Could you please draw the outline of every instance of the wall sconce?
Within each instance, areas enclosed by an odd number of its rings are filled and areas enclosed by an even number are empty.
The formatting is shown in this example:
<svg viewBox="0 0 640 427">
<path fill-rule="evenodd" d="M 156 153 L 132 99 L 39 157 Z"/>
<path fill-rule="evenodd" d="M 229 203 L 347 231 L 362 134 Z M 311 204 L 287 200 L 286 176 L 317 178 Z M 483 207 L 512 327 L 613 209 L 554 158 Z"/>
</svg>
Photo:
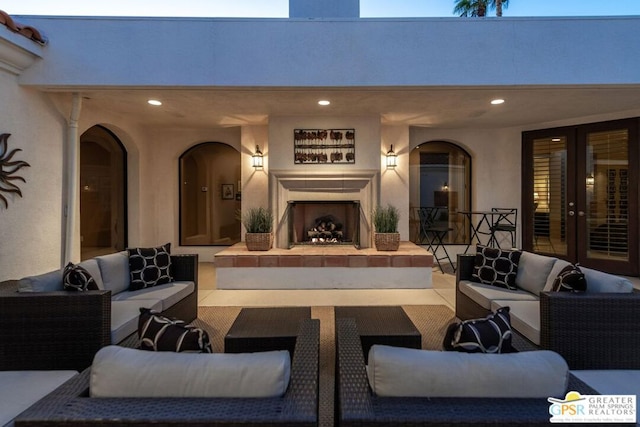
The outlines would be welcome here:
<svg viewBox="0 0 640 427">
<path fill-rule="evenodd" d="M 397 165 L 397 156 L 393 149 L 393 145 L 391 145 L 389 150 L 386 155 L 386 164 L 387 168 L 395 168 Z"/>
<path fill-rule="evenodd" d="M 256 169 L 262 169 L 263 167 L 263 154 L 260 150 L 259 146 L 257 144 L 256 146 L 256 150 L 252 156 L 252 166 Z"/>
<path fill-rule="evenodd" d="M 586 185 L 589 186 L 594 186 L 595 182 L 595 178 L 593 174 L 594 173 L 590 173 L 586 178 Z"/>
<path fill-rule="evenodd" d="M 442 191 L 448 191 L 449 189 L 448 183 L 445 180 L 444 184 L 443 182 Z"/>
</svg>

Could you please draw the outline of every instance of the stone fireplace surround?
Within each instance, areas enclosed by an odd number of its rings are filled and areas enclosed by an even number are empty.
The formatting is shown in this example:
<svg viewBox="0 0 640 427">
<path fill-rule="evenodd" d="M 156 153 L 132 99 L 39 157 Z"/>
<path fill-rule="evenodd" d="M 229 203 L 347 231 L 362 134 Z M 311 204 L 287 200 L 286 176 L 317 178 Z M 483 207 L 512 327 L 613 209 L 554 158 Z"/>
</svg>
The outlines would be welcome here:
<svg viewBox="0 0 640 427">
<path fill-rule="evenodd" d="M 372 238 L 371 211 L 378 201 L 380 174 L 378 170 L 359 170 L 347 171 L 343 169 L 335 172 L 326 170 L 317 171 L 301 170 L 271 170 L 269 172 L 270 203 L 276 222 L 274 248 L 289 248 L 289 229 L 287 208 L 290 201 L 340 201 L 351 202 L 355 200 L 359 201 L 361 209 L 360 220 L 360 248 L 370 247 Z"/>
</svg>

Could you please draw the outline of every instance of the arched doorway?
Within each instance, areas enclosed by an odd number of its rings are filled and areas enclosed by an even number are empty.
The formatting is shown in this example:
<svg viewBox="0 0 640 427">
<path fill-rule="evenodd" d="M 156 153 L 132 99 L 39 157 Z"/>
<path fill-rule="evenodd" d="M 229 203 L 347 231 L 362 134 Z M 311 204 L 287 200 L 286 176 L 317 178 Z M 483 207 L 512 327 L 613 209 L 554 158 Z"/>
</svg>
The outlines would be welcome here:
<svg viewBox="0 0 640 427">
<path fill-rule="evenodd" d="M 114 134 L 102 126 L 96 125 L 84 132 L 80 138 L 80 199 L 81 243 L 81 259 L 87 259 L 95 256 L 124 250 L 127 245 L 126 185 L 126 165 L 127 153 L 122 144 Z"/>
<path fill-rule="evenodd" d="M 241 223 L 238 217 L 241 201 L 241 170 L 240 153 L 229 145 L 217 142 L 207 142 L 191 148 L 180 156 L 180 245 L 184 246 L 203 245 L 231 245 L 240 241 Z"/>
<path fill-rule="evenodd" d="M 418 209 L 423 208 L 433 208 L 438 216 L 434 219 L 442 225 L 452 230 L 443 237 L 444 244 L 468 244 L 469 233 L 463 217 L 457 211 L 470 210 L 471 192 L 471 156 L 462 148 L 452 143 L 443 141 L 433 141 L 420 144 L 410 152 L 410 240 L 419 244 L 424 240 L 420 233 Z"/>
</svg>

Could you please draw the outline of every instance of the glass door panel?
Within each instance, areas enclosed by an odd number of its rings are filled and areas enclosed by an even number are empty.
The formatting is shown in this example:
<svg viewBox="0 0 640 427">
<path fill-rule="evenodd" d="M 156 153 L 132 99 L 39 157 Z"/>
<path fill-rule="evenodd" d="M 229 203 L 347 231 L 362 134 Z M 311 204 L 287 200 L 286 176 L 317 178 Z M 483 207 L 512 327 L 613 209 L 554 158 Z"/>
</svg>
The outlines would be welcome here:
<svg viewBox="0 0 640 427">
<path fill-rule="evenodd" d="M 586 133 L 586 171 L 587 175 L 585 180 L 586 196 L 586 212 L 577 212 L 581 216 L 586 216 L 585 231 L 586 241 L 582 246 L 586 250 L 582 253 L 588 258 L 606 260 L 629 261 L 629 246 L 628 242 L 629 228 L 629 134 L 627 129 Z"/>
<path fill-rule="evenodd" d="M 532 203 L 534 210 L 532 219 L 533 231 L 533 248 L 535 252 L 551 254 L 557 256 L 568 256 L 567 235 L 567 225 L 565 211 L 567 180 L 567 138 L 561 135 L 536 139 L 533 140 L 533 184 Z"/>
</svg>

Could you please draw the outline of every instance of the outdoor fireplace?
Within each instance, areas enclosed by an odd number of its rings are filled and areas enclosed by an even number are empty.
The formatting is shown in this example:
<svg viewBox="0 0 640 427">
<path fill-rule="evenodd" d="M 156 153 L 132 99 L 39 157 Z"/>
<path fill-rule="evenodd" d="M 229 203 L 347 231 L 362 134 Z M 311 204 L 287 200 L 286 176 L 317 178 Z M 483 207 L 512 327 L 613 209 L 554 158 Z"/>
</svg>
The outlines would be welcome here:
<svg viewBox="0 0 640 427">
<path fill-rule="evenodd" d="M 269 174 L 269 188 L 270 202 L 276 221 L 274 247 L 279 248 L 291 248 L 295 245 L 307 244 L 303 238 L 307 233 L 306 228 L 316 219 L 326 213 L 320 212 L 309 214 L 307 218 L 308 224 L 304 224 L 303 220 L 297 219 L 302 213 L 296 212 L 300 209 L 306 212 L 312 209 L 311 205 L 326 205 L 323 209 L 336 208 L 341 205 L 348 206 L 349 215 L 345 212 L 327 212 L 333 215 L 346 227 L 343 231 L 342 245 L 352 244 L 360 249 L 370 247 L 372 242 L 371 211 L 378 201 L 380 170 L 305 170 L 286 170 L 270 169 Z M 292 224 L 292 215 L 296 225 Z M 292 207 L 293 202 L 296 206 Z"/>
<path fill-rule="evenodd" d="M 360 201 L 342 201 L 333 200 L 329 201 L 288 201 L 289 247 L 297 245 L 352 245 L 359 248 L 360 244 Z"/>
</svg>

